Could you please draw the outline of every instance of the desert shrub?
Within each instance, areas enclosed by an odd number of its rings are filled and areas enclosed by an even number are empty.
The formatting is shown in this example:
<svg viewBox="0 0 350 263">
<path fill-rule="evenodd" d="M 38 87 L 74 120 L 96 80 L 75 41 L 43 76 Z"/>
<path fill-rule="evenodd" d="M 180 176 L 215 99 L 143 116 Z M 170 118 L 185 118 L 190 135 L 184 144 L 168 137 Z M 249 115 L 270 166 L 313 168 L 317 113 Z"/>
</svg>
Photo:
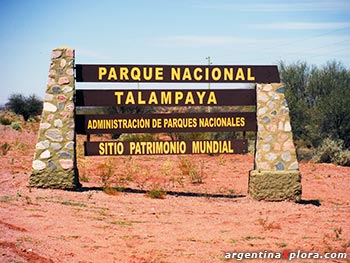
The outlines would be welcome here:
<svg viewBox="0 0 350 263">
<path fill-rule="evenodd" d="M 322 143 L 316 150 L 316 155 L 315 153 L 314 159 L 316 162 L 323 163 L 333 163 L 346 166 L 346 165 L 350 165 L 350 151 L 343 148 L 344 144 L 342 140 L 333 140 L 329 138 L 326 138 Z"/>
<path fill-rule="evenodd" d="M 337 153 L 336 154 L 334 158 L 335 162 L 339 165 L 344 166 L 350 166 L 350 150 L 343 150 Z"/>
<path fill-rule="evenodd" d="M 15 130 L 17 130 L 17 131 L 22 129 L 22 126 L 20 122 L 12 122 L 11 124 L 11 128 Z"/>
<path fill-rule="evenodd" d="M 6 102 L 6 107 L 10 110 L 17 114 L 22 115 L 25 121 L 27 121 L 30 117 L 34 117 L 42 113 L 43 103 L 41 99 L 40 99 L 35 95 L 31 95 L 28 97 L 26 97 L 21 94 L 12 94 L 9 98 L 7 104 Z"/>
<path fill-rule="evenodd" d="M 306 147 L 299 147 L 301 148 L 297 148 L 296 150 L 298 161 L 299 161 L 303 160 L 308 161 L 312 159 L 314 154 L 314 150 Z"/>
<path fill-rule="evenodd" d="M 0 150 L 1 148 L 1 153 L 2 155 L 6 155 L 8 151 L 9 151 L 11 147 L 9 143 L 5 142 L 1 145 Z"/>
<path fill-rule="evenodd" d="M 0 119 L 0 123 L 3 125 L 10 125 L 11 124 L 11 120 L 6 116 L 1 116 Z"/>
</svg>

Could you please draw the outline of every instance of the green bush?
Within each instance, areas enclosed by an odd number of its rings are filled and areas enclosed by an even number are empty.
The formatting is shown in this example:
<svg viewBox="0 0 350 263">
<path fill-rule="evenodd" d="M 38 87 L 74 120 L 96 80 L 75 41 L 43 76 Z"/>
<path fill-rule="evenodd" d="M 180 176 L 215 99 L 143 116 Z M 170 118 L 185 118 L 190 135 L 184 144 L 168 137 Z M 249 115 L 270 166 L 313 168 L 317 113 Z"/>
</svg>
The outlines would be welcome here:
<svg viewBox="0 0 350 263">
<path fill-rule="evenodd" d="M 10 125 L 11 124 L 11 120 L 5 116 L 1 116 L 0 119 L 0 123 L 3 125 Z"/>
<path fill-rule="evenodd" d="M 314 159 L 316 162 L 323 163 L 333 163 L 338 165 L 349 166 L 350 164 L 350 151 L 343 148 L 344 142 L 341 140 L 333 140 L 329 138 L 326 138 L 322 143 L 316 150 L 316 155 L 315 153 Z"/>
<path fill-rule="evenodd" d="M 11 124 L 11 128 L 15 130 L 17 130 L 17 131 L 22 129 L 22 126 L 20 122 L 12 122 Z"/>
</svg>

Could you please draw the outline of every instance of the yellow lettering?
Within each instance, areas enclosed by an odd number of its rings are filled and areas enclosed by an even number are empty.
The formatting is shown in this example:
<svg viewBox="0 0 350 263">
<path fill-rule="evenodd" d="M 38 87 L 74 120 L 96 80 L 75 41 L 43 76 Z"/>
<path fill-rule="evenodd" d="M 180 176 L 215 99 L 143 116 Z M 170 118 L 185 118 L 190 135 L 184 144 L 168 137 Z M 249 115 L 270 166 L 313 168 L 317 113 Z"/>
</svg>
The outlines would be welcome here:
<svg viewBox="0 0 350 263">
<path fill-rule="evenodd" d="M 186 97 L 185 104 L 195 104 L 194 99 L 192 93 L 193 92 L 188 92 Z"/>
<path fill-rule="evenodd" d="M 199 99 L 199 104 L 203 104 L 204 97 L 206 93 L 206 91 L 200 92 L 198 91 L 196 92 Z"/>
<path fill-rule="evenodd" d="M 107 77 L 108 80 L 114 79 L 112 80 L 117 80 L 117 76 L 116 71 L 114 67 L 112 67 L 112 69 L 111 67 L 108 75 L 108 79 Z"/>
<path fill-rule="evenodd" d="M 93 127 L 90 119 L 88 122 L 87 130 L 88 129 L 93 129 Z"/>
<path fill-rule="evenodd" d="M 171 104 L 171 93 L 170 91 L 164 92 L 166 91 L 162 92 L 161 93 L 161 104 Z"/>
<path fill-rule="evenodd" d="M 214 67 L 211 73 L 212 77 L 212 78 L 215 82 L 216 81 L 220 79 L 221 77 L 221 72 L 220 68 L 215 67 L 215 69 Z"/>
<path fill-rule="evenodd" d="M 149 68 L 145 68 L 147 67 L 143 68 L 143 76 L 145 80 L 151 80 L 152 78 L 153 72 L 152 67 Z M 147 73 L 147 69 L 148 69 L 148 71 Z"/>
<path fill-rule="evenodd" d="M 99 143 L 99 155 L 104 155 L 105 153 L 104 147 L 104 143 L 100 142 L 102 143 Z"/>
<path fill-rule="evenodd" d="M 121 99 L 122 95 L 123 97 L 124 92 L 120 91 L 119 93 L 118 91 L 113 94 L 116 96 L 116 104 L 122 104 Z"/>
<path fill-rule="evenodd" d="M 180 80 L 181 73 L 180 68 L 171 68 L 171 80 Z"/>
<path fill-rule="evenodd" d="M 179 101 L 183 99 L 183 93 L 180 91 L 176 91 L 175 94 L 175 104 L 179 104 Z"/>
<path fill-rule="evenodd" d="M 224 68 L 224 80 L 233 80 L 233 68 Z"/>
<path fill-rule="evenodd" d="M 163 80 L 163 68 L 161 67 L 156 67 L 155 70 L 155 80 Z"/>
<path fill-rule="evenodd" d="M 156 94 L 154 91 L 152 91 L 149 98 L 148 104 L 153 104 L 151 103 L 155 104 L 158 104 L 158 102 Z"/>
<path fill-rule="evenodd" d="M 132 92 L 128 92 L 125 102 L 125 104 L 135 104 L 134 96 L 133 96 Z"/>
<path fill-rule="evenodd" d="M 255 76 L 252 76 L 251 73 L 251 68 L 248 68 L 247 71 L 247 76 L 248 74 L 247 78 L 248 80 L 253 81 L 255 80 Z"/>
<path fill-rule="evenodd" d="M 189 68 L 185 68 L 184 71 L 183 75 L 182 80 L 192 80 L 191 73 Z"/>
<path fill-rule="evenodd" d="M 215 92 L 211 91 L 209 94 L 209 96 L 207 104 L 217 104 L 217 100 L 216 97 Z"/>
<path fill-rule="evenodd" d="M 107 69 L 104 67 L 99 67 L 98 75 L 98 79 L 101 80 L 102 80 L 102 77 L 107 74 Z"/>
<path fill-rule="evenodd" d="M 242 68 L 238 68 L 236 76 L 236 80 L 245 80 L 245 78 L 244 73 Z"/>
<path fill-rule="evenodd" d="M 194 78 L 194 79 L 198 81 L 202 79 L 204 77 L 201 75 L 198 74 L 201 73 L 202 73 L 202 69 L 200 68 L 195 68 L 193 72 Z"/>
<path fill-rule="evenodd" d="M 128 73 L 128 68 L 124 67 L 121 67 L 120 70 L 120 80 L 129 80 Z"/>
<path fill-rule="evenodd" d="M 138 104 L 146 104 L 146 101 L 144 100 L 142 100 L 142 92 L 140 91 L 138 91 Z"/>
<path fill-rule="evenodd" d="M 140 82 L 141 78 L 140 80 L 141 73 L 140 69 L 137 67 L 133 67 L 130 72 L 131 76 L 132 79 L 135 80 L 139 80 Z"/>
</svg>

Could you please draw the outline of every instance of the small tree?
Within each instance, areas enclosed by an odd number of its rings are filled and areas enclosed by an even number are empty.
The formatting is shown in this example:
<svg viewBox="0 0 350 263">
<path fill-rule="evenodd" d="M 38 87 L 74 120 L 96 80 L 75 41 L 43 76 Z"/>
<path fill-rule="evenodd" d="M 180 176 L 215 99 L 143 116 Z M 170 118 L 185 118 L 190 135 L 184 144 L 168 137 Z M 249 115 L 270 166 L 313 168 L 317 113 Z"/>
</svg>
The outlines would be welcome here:
<svg viewBox="0 0 350 263">
<path fill-rule="evenodd" d="M 26 97 L 21 94 L 12 94 L 9 98 L 7 103 L 6 104 L 6 108 L 12 111 L 17 114 L 22 115 L 25 121 L 26 121 L 31 117 L 37 116 L 37 115 L 41 114 L 42 110 L 43 104 L 42 100 L 35 95 L 34 94 L 29 96 L 30 97 Z"/>
</svg>

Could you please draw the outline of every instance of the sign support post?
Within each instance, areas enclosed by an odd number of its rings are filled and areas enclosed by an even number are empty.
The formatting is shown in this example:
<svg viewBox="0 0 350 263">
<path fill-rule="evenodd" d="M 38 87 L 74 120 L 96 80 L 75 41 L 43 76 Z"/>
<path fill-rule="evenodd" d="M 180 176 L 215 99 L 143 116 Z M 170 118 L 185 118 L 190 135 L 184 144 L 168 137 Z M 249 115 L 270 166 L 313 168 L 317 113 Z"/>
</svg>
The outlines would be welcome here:
<svg viewBox="0 0 350 263">
<path fill-rule="evenodd" d="M 301 182 L 301 175 L 299 169 L 297 160 L 289 114 L 289 109 L 284 94 L 284 87 L 282 83 L 276 83 L 274 84 L 257 84 L 257 134 L 255 152 L 254 170 L 250 171 L 249 178 L 248 192 L 251 197 L 258 200 L 277 201 L 287 200 L 300 201 L 302 189 Z"/>
<path fill-rule="evenodd" d="M 38 141 L 36 145 L 30 180 L 30 186 L 36 187 L 49 188 L 74 189 L 80 186 L 76 161 L 76 145 L 75 122 L 75 110 L 74 95 L 75 91 L 74 68 L 74 50 L 65 46 L 52 50 L 51 63 L 48 76 L 48 80 L 40 126 L 38 133 Z"/>
</svg>

